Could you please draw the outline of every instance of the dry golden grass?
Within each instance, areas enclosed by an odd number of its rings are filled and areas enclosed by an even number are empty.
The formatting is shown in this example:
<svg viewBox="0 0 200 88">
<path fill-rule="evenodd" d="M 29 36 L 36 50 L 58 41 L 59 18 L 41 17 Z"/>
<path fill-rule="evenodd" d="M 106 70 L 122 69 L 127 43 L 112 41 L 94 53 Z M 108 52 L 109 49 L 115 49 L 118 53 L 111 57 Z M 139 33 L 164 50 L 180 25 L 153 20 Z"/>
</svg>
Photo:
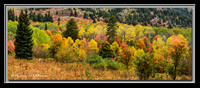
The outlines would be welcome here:
<svg viewBox="0 0 200 88">
<path fill-rule="evenodd" d="M 139 80 L 139 79 L 134 72 L 134 69 L 130 69 L 128 74 L 126 70 L 113 70 L 103 69 L 105 70 L 99 69 L 95 69 L 88 64 L 80 63 L 62 63 L 56 62 L 52 59 L 42 59 L 34 58 L 33 60 L 19 59 L 15 59 L 14 56 L 8 56 L 8 80 Z M 187 80 L 191 80 L 191 77 L 189 76 L 179 76 L 178 75 L 177 80 L 179 80 L 183 79 L 183 77 Z M 150 80 L 155 80 L 155 78 L 150 78 Z M 158 74 L 160 75 L 167 75 L 165 74 Z M 164 76 L 164 80 L 166 80 L 165 76 Z"/>
</svg>

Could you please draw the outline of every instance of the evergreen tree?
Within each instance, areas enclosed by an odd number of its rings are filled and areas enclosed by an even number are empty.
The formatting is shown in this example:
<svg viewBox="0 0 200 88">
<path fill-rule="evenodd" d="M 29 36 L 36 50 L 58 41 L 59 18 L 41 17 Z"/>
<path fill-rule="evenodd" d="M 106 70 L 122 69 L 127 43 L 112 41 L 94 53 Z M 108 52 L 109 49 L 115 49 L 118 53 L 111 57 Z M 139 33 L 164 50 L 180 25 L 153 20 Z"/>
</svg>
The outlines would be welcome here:
<svg viewBox="0 0 200 88">
<path fill-rule="evenodd" d="M 28 59 L 28 60 L 32 59 L 33 53 L 32 49 L 33 47 L 32 35 L 33 33 L 32 29 L 29 28 L 30 23 L 29 20 L 27 12 L 27 9 L 26 9 L 24 14 L 23 10 L 21 10 L 17 27 L 16 35 L 15 37 L 16 41 L 14 42 L 15 48 L 15 58 Z"/>
<path fill-rule="evenodd" d="M 11 20 L 11 9 L 9 9 L 8 12 L 8 20 Z"/>
<path fill-rule="evenodd" d="M 47 27 L 47 23 L 45 23 L 45 30 L 49 29 Z"/>
<path fill-rule="evenodd" d="M 111 45 L 115 40 L 116 30 L 118 27 L 117 23 L 116 25 L 117 20 L 114 15 L 112 15 L 108 22 L 107 27 L 107 31 L 106 35 L 109 35 L 108 40 Z"/>
<path fill-rule="evenodd" d="M 74 15 L 76 17 L 78 17 L 78 15 L 76 11 L 76 9 Z"/>
<path fill-rule="evenodd" d="M 137 21 L 135 20 L 133 20 L 132 24 L 133 26 L 137 25 Z"/>
<path fill-rule="evenodd" d="M 78 40 L 78 28 L 76 22 L 72 17 L 67 23 L 66 28 L 66 29 L 62 34 L 63 36 L 67 38 L 70 37 L 75 41 L 77 38 Z"/>
<path fill-rule="evenodd" d="M 15 18 L 14 9 L 13 7 L 12 14 L 12 19 L 10 20 L 15 21 Z"/>
<path fill-rule="evenodd" d="M 72 9 L 68 9 L 70 10 L 70 16 L 73 16 L 73 12 Z"/>
<path fill-rule="evenodd" d="M 58 19 L 58 27 L 60 24 L 60 16 Z"/>
<path fill-rule="evenodd" d="M 33 21 L 37 21 L 37 16 L 35 12 L 33 14 Z"/>
<path fill-rule="evenodd" d="M 103 42 L 99 51 L 99 55 L 103 57 L 104 58 L 114 58 L 115 57 L 115 53 L 114 52 L 111 48 L 110 44 L 107 42 Z"/>
<path fill-rule="evenodd" d="M 43 22 L 43 17 L 41 13 L 38 13 L 37 18 L 38 20 L 36 21 Z"/>
<path fill-rule="evenodd" d="M 86 19 L 87 19 L 88 16 L 87 15 L 85 11 L 83 18 Z"/>
<path fill-rule="evenodd" d="M 95 17 L 93 20 L 93 23 L 96 23 Z"/>
</svg>

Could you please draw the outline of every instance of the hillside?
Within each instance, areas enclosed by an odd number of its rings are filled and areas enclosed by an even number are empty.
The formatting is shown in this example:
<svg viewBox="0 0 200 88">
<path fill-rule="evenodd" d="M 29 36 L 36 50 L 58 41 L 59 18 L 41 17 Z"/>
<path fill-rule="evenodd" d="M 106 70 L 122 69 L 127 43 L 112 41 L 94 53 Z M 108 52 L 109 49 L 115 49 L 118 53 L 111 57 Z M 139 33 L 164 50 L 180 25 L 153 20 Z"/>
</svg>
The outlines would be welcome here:
<svg viewBox="0 0 200 88">
<path fill-rule="evenodd" d="M 67 19 L 70 19 L 70 17 L 82 18 L 95 21 L 102 21 L 107 23 L 109 18 L 111 15 L 115 15 L 117 19 L 118 22 L 123 23 L 130 25 L 132 24 L 133 25 L 140 24 L 144 26 L 154 26 L 159 27 L 161 26 L 170 28 L 175 27 L 184 27 L 184 28 L 193 26 L 192 25 L 192 9 L 190 8 L 38 8 L 32 9 L 34 8 L 29 8 L 29 16 L 32 21 L 47 22 L 54 22 L 56 23 L 58 18 L 60 17 L 61 21 L 63 21 Z M 16 16 L 15 18 L 17 21 L 17 17 L 18 17 L 20 12 L 19 9 L 15 8 L 14 12 Z M 8 19 L 10 19 L 12 18 L 11 14 L 9 14 L 11 18 Z M 9 11 L 9 13 L 12 13 L 12 11 Z"/>
</svg>

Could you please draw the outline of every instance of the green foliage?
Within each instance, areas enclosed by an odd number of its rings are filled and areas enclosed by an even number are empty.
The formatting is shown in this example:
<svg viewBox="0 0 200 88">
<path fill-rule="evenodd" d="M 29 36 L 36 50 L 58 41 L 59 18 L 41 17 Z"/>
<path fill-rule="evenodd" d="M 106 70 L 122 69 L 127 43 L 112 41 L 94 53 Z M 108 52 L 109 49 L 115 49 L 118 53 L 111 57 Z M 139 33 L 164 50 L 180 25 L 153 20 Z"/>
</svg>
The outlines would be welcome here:
<svg viewBox="0 0 200 88">
<path fill-rule="evenodd" d="M 113 14 L 109 20 L 108 24 L 107 25 L 107 31 L 106 35 L 109 35 L 108 38 L 109 43 L 111 44 L 115 41 L 116 31 L 118 27 L 117 23 L 116 25 L 117 20 L 115 16 Z"/>
<path fill-rule="evenodd" d="M 14 42 L 15 48 L 15 54 L 16 52 L 15 58 L 17 58 L 28 59 L 28 60 L 32 59 L 33 54 L 32 47 L 33 49 L 33 44 L 32 35 L 33 33 L 31 28 L 29 28 L 30 23 L 29 20 L 27 12 L 28 12 L 26 8 L 25 12 L 25 14 L 23 10 L 22 9 L 19 17 L 19 21 L 17 27 L 16 35 L 15 37 L 16 41 Z"/>
<path fill-rule="evenodd" d="M 100 56 L 96 54 L 92 54 L 94 55 L 89 56 L 86 58 L 86 62 L 95 67 L 96 68 L 100 68 L 105 69 L 106 68 L 115 70 L 123 68 L 122 67 L 122 66 L 119 62 L 112 60 L 111 60 L 108 58 L 104 58 L 104 59 Z"/>
<path fill-rule="evenodd" d="M 62 35 L 67 38 L 67 37 L 71 37 L 73 40 L 74 41 L 79 38 L 78 35 L 78 28 L 76 22 L 76 20 L 75 22 L 73 18 L 72 18 L 67 22 L 66 29 L 63 33 Z"/>
<path fill-rule="evenodd" d="M 30 26 L 30 27 L 33 31 L 32 38 L 39 44 L 46 43 L 44 44 L 49 44 L 50 46 L 50 38 L 47 33 L 43 30 L 41 30 L 37 28 Z"/>
<path fill-rule="evenodd" d="M 8 35 L 15 36 L 16 34 L 16 33 L 18 22 L 14 21 L 9 21 L 8 24 Z"/>
<path fill-rule="evenodd" d="M 140 80 L 144 79 L 142 80 L 148 80 L 149 77 L 153 75 L 155 75 L 156 72 L 154 63 L 153 59 L 153 55 L 143 54 L 142 56 L 140 55 L 136 55 L 136 58 L 134 60 L 134 67 L 136 68 L 136 72 L 140 79 Z"/>
<path fill-rule="evenodd" d="M 36 23 L 31 26 L 36 27 L 40 29 L 41 30 L 45 30 L 45 24 L 47 24 L 47 28 L 51 31 L 56 30 L 58 30 L 57 24 L 48 22 L 44 23 Z"/>
<path fill-rule="evenodd" d="M 114 58 L 115 57 L 115 53 L 114 52 L 111 48 L 110 44 L 107 42 L 103 42 L 100 49 L 99 50 L 99 55 L 103 57 L 104 58 Z"/>
</svg>

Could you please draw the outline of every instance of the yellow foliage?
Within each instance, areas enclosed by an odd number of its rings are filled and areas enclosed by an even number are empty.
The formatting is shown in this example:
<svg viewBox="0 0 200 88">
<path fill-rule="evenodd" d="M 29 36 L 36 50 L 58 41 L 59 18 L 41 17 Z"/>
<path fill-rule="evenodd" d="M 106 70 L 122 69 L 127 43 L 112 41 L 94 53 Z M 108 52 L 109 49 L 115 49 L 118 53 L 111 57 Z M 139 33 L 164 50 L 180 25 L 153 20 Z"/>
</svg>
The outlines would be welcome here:
<svg viewBox="0 0 200 88">
<path fill-rule="evenodd" d="M 67 39 L 63 37 L 62 45 L 60 46 L 64 47 L 68 47 L 69 45 Z"/>
<path fill-rule="evenodd" d="M 67 40 L 69 45 L 73 45 L 74 42 L 71 37 L 68 37 Z"/>
<path fill-rule="evenodd" d="M 112 43 L 111 48 L 115 53 L 116 51 L 117 50 L 119 46 L 117 42 L 116 41 Z"/>
<path fill-rule="evenodd" d="M 143 49 L 138 49 L 134 52 L 134 56 L 139 56 L 139 57 L 144 55 L 145 53 Z"/>
<path fill-rule="evenodd" d="M 86 33 L 84 28 L 82 27 L 79 28 L 78 36 L 81 38 L 83 38 L 83 37 L 85 34 Z"/>
<path fill-rule="evenodd" d="M 48 49 L 50 46 L 48 44 L 42 43 L 41 45 L 42 49 Z"/>
<path fill-rule="evenodd" d="M 53 35 L 52 38 L 51 44 L 54 46 L 56 46 L 61 45 L 63 40 L 61 34 L 55 34 L 57 35 Z"/>
<path fill-rule="evenodd" d="M 97 43 L 94 39 L 91 39 L 89 43 L 89 49 L 91 53 L 94 52 L 96 52 L 97 54 L 98 50 Z"/>
</svg>

